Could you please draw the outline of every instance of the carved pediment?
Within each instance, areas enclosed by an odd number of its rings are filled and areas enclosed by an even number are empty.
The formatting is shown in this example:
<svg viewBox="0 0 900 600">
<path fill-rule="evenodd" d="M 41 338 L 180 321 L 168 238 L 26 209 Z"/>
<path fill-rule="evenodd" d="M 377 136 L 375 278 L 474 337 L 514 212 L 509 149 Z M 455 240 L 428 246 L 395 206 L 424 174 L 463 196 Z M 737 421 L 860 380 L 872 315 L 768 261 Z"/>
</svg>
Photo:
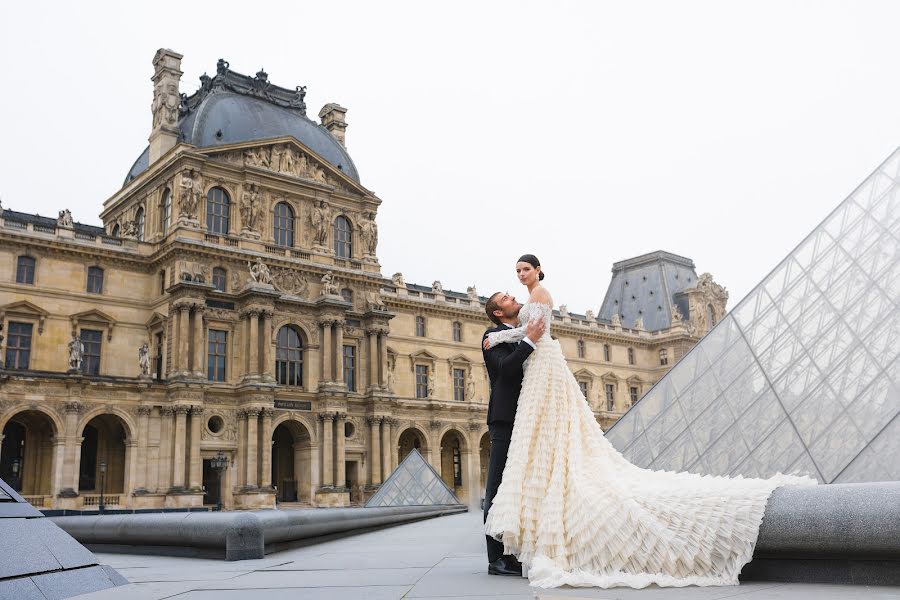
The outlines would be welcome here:
<svg viewBox="0 0 900 600">
<path fill-rule="evenodd" d="M 420 350 L 410 354 L 410 359 L 411 369 L 414 370 L 416 362 L 424 362 L 429 363 L 433 366 L 438 357 L 431 353 L 426 350 Z"/>
<path fill-rule="evenodd" d="M 107 332 L 107 341 L 111 340 L 113 330 L 116 324 L 116 320 L 108 314 L 96 309 L 89 310 L 69 316 L 72 324 L 73 331 L 77 331 L 80 326 L 91 325 L 95 326 L 99 325 L 105 328 Z"/>
<path fill-rule="evenodd" d="M 620 379 L 614 372 L 609 371 L 600 376 L 602 380 L 607 383 L 613 383 L 618 384 Z"/>
<path fill-rule="evenodd" d="M 49 312 L 34 304 L 28 301 L 22 301 L 14 302 L 0 307 L 0 323 L 3 323 L 7 317 L 17 317 L 29 319 L 33 319 L 38 321 L 38 334 L 43 333 L 45 319 L 49 316 Z"/>
<path fill-rule="evenodd" d="M 574 373 L 577 380 L 579 378 L 584 379 L 591 379 L 595 377 L 595 374 L 586 368 L 583 368 Z"/>
<path fill-rule="evenodd" d="M 150 318 L 145 325 L 148 331 L 151 331 L 156 328 L 165 324 L 167 320 L 166 316 L 158 312 L 153 312 Z"/>
</svg>

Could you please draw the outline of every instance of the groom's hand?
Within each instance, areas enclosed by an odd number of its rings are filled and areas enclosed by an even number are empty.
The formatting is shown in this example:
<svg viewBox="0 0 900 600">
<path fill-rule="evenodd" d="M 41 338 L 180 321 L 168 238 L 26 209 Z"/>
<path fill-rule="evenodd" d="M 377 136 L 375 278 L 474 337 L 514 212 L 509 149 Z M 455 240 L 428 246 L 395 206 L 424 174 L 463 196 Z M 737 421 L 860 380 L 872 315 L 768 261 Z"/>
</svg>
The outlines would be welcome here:
<svg viewBox="0 0 900 600">
<path fill-rule="evenodd" d="M 544 316 L 531 321 L 526 326 L 526 337 L 533 342 L 537 342 L 541 338 L 544 333 Z"/>
</svg>

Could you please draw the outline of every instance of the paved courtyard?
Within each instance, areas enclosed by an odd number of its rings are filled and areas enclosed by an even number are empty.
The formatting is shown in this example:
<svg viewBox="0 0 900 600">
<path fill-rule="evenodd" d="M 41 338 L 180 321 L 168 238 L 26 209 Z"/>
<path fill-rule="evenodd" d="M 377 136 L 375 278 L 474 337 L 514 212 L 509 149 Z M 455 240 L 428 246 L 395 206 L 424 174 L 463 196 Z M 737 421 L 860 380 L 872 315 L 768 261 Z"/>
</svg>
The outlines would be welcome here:
<svg viewBox="0 0 900 600">
<path fill-rule="evenodd" d="M 131 581 L 131 585 L 78 597 L 93 600 L 119 599 L 142 600 L 173 598 L 180 600 L 234 600 L 248 598 L 255 600 L 395 600 L 403 598 L 427 598 L 433 600 L 498 598 L 502 600 L 607 599 L 713 600 L 725 598 L 744 600 L 787 600 L 900 599 L 900 588 L 800 584 L 752 583 L 734 587 L 628 590 L 569 589 L 539 590 L 530 588 L 524 578 L 488 576 L 479 514 L 470 513 L 444 517 L 338 539 L 272 554 L 261 560 L 234 562 L 203 559 L 111 554 L 98 554 L 102 563 L 111 565 Z"/>
</svg>

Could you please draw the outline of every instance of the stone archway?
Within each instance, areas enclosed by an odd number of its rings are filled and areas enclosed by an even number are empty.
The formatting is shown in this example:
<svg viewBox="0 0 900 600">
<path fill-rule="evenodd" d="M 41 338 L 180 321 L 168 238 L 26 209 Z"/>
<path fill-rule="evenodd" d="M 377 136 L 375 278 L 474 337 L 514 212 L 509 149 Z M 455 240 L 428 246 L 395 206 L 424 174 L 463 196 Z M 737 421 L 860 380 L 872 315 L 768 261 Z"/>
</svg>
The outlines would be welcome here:
<svg viewBox="0 0 900 600">
<path fill-rule="evenodd" d="M 451 428 L 442 435 L 440 445 L 440 471 L 442 479 L 464 503 L 468 491 L 472 484 L 469 468 L 469 451 L 466 438 L 462 432 Z"/>
<path fill-rule="evenodd" d="M 427 438 L 424 433 L 414 427 L 409 427 L 401 432 L 397 445 L 398 451 L 397 464 L 399 465 L 409 454 L 414 449 L 418 450 L 421 455 L 427 459 L 428 455 L 428 449 Z"/>
<path fill-rule="evenodd" d="M 2 430 L 2 447 L 0 447 L 0 477 L 17 491 L 39 506 L 44 506 L 44 497 L 50 497 L 53 493 L 53 475 L 55 471 L 55 442 L 57 435 L 55 424 L 49 416 L 37 410 L 24 410 L 13 415 L 8 419 Z"/>
<path fill-rule="evenodd" d="M 312 468 L 313 464 L 311 435 L 308 429 L 299 421 L 287 420 L 278 424 L 273 431 L 271 439 L 272 447 L 272 484 L 277 487 L 276 502 L 298 502 L 309 504 L 313 502 Z"/>
<path fill-rule="evenodd" d="M 119 415 L 105 413 L 94 416 L 85 425 L 81 433 L 82 440 L 79 464 L 78 491 L 84 498 L 84 506 L 91 507 L 99 504 L 99 495 L 103 492 L 105 504 L 113 506 L 127 503 L 125 498 L 130 449 L 127 443 L 129 428 Z"/>
</svg>

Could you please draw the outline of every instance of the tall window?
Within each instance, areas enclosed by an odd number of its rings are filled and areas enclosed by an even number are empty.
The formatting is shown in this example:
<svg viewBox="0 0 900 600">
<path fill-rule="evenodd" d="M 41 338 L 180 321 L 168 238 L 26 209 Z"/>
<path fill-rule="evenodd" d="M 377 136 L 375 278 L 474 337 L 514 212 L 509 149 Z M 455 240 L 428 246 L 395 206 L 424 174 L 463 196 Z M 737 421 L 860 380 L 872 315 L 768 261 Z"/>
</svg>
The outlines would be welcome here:
<svg viewBox="0 0 900 600">
<path fill-rule="evenodd" d="M 428 397 L 428 367 L 425 365 L 415 365 L 415 372 L 416 398 L 424 399 Z"/>
<path fill-rule="evenodd" d="M 219 267 L 215 267 L 212 272 L 212 283 L 215 289 L 222 292 L 225 292 L 227 277 L 227 273 L 224 268 Z"/>
<path fill-rule="evenodd" d="M 160 230 L 163 234 L 167 233 L 171 223 L 172 209 L 171 192 L 167 187 L 163 193 L 162 200 L 160 206 Z"/>
<path fill-rule="evenodd" d="M 111 237 L 112 237 L 116 238 L 120 236 L 120 228 L 119 223 L 115 224 L 111 232 Z"/>
<path fill-rule="evenodd" d="M 293 247 L 294 243 L 294 213 L 291 207 L 285 202 L 280 202 L 275 206 L 273 227 L 275 244 L 284 247 Z"/>
<path fill-rule="evenodd" d="M 588 383 L 584 381 L 579 381 L 578 384 L 582 394 L 585 398 L 586 400 L 588 397 Z"/>
<path fill-rule="evenodd" d="M 17 261 L 16 282 L 24 284 L 34 284 L 35 266 L 36 262 L 34 258 L 27 256 L 19 256 Z"/>
<path fill-rule="evenodd" d="M 421 337 L 425 337 L 425 318 L 421 316 L 416 316 L 416 336 Z"/>
<path fill-rule="evenodd" d="M 715 312 L 713 308 L 712 304 L 707 304 L 707 319 L 710 330 L 716 324 L 715 317 Z"/>
<path fill-rule="evenodd" d="M 93 266 L 88 268 L 87 281 L 87 293 L 99 294 L 102 293 L 104 273 L 103 269 L 99 267 Z"/>
<path fill-rule="evenodd" d="M 224 382 L 226 373 L 226 357 L 227 333 L 226 331 L 210 329 L 208 332 L 208 380 Z"/>
<path fill-rule="evenodd" d="M 163 335 L 162 331 L 155 334 L 155 377 L 158 381 L 163 379 L 163 364 L 164 356 Z"/>
<path fill-rule="evenodd" d="M 638 398 L 638 388 L 635 386 L 631 386 L 630 389 L 630 402 L 629 406 L 633 405 L 637 402 Z"/>
<path fill-rule="evenodd" d="M 335 219 L 334 226 L 334 248 L 335 256 L 339 258 L 350 258 L 352 254 L 352 232 L 349 220 L 343 216 L 339 216 Z"/>
<path fill-rule="evenodd" d="M 340 293 L 343 299 L 347 302 L 353 304 L 353 291 L 348 288 L 343 288 Z"/>
<path fill-rule="evenodd" d="M 283 326 L 278 333 L 276 343 L 276 380 L 279 385 L 298 386 L 303 386 L 303 350 L 302 339 L 299 333 L 293 326 Z"/>
<path fill-rule="evenodd" d="M 453 470 L 454 486 L 462 486 L 461 456 L 461 453 L 458 440 L 453 444 L 452 452 Z"/>
<path fill-rule="evenodd" d="M 668 356 L 667 349 L 662 349 L 659 351 L 659 355 L 660 365 L 664 366 L 668 364 Z"/>
<path fill-rule="evenodd" d="M 80 335 L 80 339 L 84 347 L 82 366 L 82 373 L 89 375 L 99 375 L 100 371 L 100 364 L 102 337 L 102 331 L 98 330 L 82 329 Z"/>
<path fill-rule="evenodd" d="M 578 340 L 577 343 L 577 354 L 578 358 L 584 358 L 585 356 L 585 342 L 582 340 Z"/>
<path fill-rule="evenodd" d="M 9 326 L 5 360 L 5 368 L 10 369 L 28 369 L 29 367 L 33 325 L 29 323 L 10 322 Z"/>
<path fill-rule="evenodd" d="M 635 364 L 635 353 L 633 348 L 628 348 L 628 362 L 631 366 Z"/>
<path fill-rule="evenodd" d="M 611 362 L 611 349 L 609 344 L 604 344 L 603 348 L 604 356 L 604 360 L 607 362 Z"/>
<path fill-rule="evenodd" d="M 145 215 L 144 210 L 141 206 L 137 211 L 135 215 L 135 222 L 137 238 L 140 242 L 144 240 L 145 226 Z"/>
<path fill-rule="evenodd" d="M 161 295 L 165 293 L 166 289 L 166 271 L 162 270 L 159 275 L 160 287 L 160 293 Z"/>
<path fill-rule="evenodd" d="M 356 365 L 355 346 L 349 345 L 343 345 L 343 368 L 344 380 L 348 391 L 356 391 Z"/>
<path fill-rule="evenodd" d="M 607 411 L 615 411 L 614 385 L 613 384 L 605 384 L 606 397 Z"/>
<path fill-rule="evenodd" d="M 215 187 L 208 192 L 207 199 L 207 227 L 208 233 L 215 234 L 227 234 L 229 230 L 230 208 L 230 200 L 227 193 L 223 188 Z"/>
<path fill-rule="evenodd" d="M 465 401 L 465 369 L 457 368 L 453 368 L 453 395 L 455 401 Z"/>
<path fill-rule="evenodd" d="M 459 321 L 454 321 L 452 325 L 453 335 L 453 342 L 462 342 L 462 325 Z"/>
</svg>

